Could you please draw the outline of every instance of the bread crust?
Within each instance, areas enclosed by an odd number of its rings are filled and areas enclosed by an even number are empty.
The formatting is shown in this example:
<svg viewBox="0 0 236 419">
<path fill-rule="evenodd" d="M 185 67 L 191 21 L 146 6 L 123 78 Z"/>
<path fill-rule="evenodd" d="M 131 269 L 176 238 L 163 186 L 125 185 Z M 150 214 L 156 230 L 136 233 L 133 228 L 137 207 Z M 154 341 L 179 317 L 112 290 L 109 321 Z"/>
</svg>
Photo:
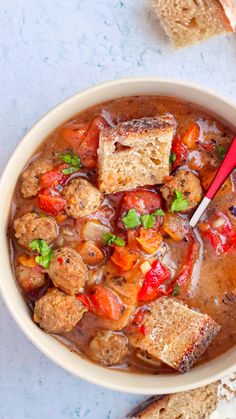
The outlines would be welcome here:
<svg viewBox="0 0 236 419">
<path fill-rule="evenodd" d="M 99 189 L 103 192 L 108 194 L 126 190 L 134 189 L 141 186 L 158 184 L 163 183 L 164 177 L 169 175 L 169 156 L 173 137 L 175 132 L 176 122 L 173 115 L 167 115 L 148 118 L 149 117 L 123 122 L 112 128 L 105 129 L 101 132 L 100 137 L 98 154 L 99 160 Z"/>
<path fill-rule="evenodd" d="M 144 335 L 138 331 L 130 334 L 130 344 L 145 351 L 154 358 L 158 358 L 163 362 L 182 373 L 187 372 L 203 353 L 220 330 L 220 326 L 212 319 L 207 315 L 196 312 L 175 299 L 162 297 L 149 305 L 143 324 L 147 333 Z"/>
<path fill-rule="evenodd" d="M 154 0 L 154 8 L 159 18 L 161 23 L 167 34 L 176 48 L 186 47 L 216 35 L 224 34 L 230 32 L 234 32 L 236 29 L 236 8 L 233 0 L 177 0 Z"/>
</svg>

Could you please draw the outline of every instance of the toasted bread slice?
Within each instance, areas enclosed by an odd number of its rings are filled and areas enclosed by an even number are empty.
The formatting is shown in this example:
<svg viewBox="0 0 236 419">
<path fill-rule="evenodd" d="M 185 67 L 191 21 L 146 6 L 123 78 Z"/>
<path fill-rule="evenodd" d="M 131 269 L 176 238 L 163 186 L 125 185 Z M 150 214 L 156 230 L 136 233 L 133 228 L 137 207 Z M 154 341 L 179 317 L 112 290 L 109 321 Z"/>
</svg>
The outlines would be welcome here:
<svg viewBox="0 0 236 419">
<path fill-rule="evenodd" d="M 114 127 L 105 129 L 101 132 L 100 138 L 98 155 L 99 159 L 99 187 L 101 191 L 108 194 L 131 189 L 141 186 L 158 184 L 163 183 L 164 177 L 169 175 L 169 158 L 172 140 L 175 131 L 176 123 L 172 115 L 167 115 L 158 117 L 144 118 L 121 123 Z"/>
<path fill-rule="evenodd" d="M 230 32 L 234 32 L 236 29 L 236 9 L 234 0 L 154 0 L 154 7 L 163 27 L 173 43 L 175 47 L 179 48 L 194 44 L 199 41 L 201 41 L 213 36 Z"/>
<path fill-rule="evenodd" d="M 164 395 L 154 396 L 137 406 L 127 417 L 130 418 L 155 419 L 165 418 L 166 419 L 188 418 L 195 419 L 204 419 L 209 418 L 210 414 L 214 411 L 217 405 L 217 393 L 219 382 L 217 382 L 198 389 L 170 395 Z"/>
<path fill-rule="evenodd" d="M 182 373 L 188 371 L 203 353 L 216 335 L 220 331 L 220 326 L 208 316 L 190 309 L 183 304 L 171 298 L 162 297 L 148 306 L 148 310 L 145 315 L 144 322 L 144 326 L 146 331 L 145 335 L 137 331 L 130 334 L 130 342 L 134 347 L 138 347 L 152 356 L 159 359 L 163 362 Z"/>
</svg>

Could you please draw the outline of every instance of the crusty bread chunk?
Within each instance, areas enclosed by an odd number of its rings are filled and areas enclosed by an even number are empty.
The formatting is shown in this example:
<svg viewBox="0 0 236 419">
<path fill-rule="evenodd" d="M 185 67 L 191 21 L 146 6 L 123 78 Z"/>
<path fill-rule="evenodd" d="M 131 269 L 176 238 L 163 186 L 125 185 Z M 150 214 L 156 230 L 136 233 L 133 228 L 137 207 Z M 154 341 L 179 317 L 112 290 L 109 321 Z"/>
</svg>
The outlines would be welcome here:
<svg viewBox="0 0 236 419">
<path fill-rule="evenodd" d="M 140 119 L 123 122 L 112 128 L 107 128 L 102 131 L 100 136 L 98 156 L 99 156 L 99 187 L 101 191 L 108 194 L 131 189 L 141 186 L 163 183 L 164 177 L 169 175 L 169 158 L 172 141 L 176 126 L 176 122 L 172 115 L 167 115 L 156 117 L 147 117 Z"/>
<path fill-rule="evenodd" d="M 217 400 L 218 398 L 217 393 L 219 382 L 215 382 L 207 386 L 193 390 L 175 394 L 154 396 L 143 402 L 134 409 L 128 416 L 130 418 L 155 419 L 176 419 L 180 418 L 203 419 L 209 418 L 210 414 L 214 411 L 217 405 Z"/>
<path fill-rule="evenodd" d="M 138 331 L 130 334 L 130 342 L 134 347 L 138 347 L 152 356 L 159 359 L 163 362 L 182 373 L 188 371 L 203 353 L 216 335 L 220 331 L 220 326 L 212 320 L 209 316 L 190 309 L 183 304 L 171 298 L 162 297 L 148 306 L 148 310 L 145 315 L 144 322 L 146 333 L 143 334 Z"/>
<path fill-rule="evenodd" d="M 206 39 L 213 36 L 235 31 L 236 27 L 236 10 L 234 0 L 154 0 L 154 7 L 163 27 L 173 43 L 175 47 L 179 48 L 187 46 Z"/>
</svg>

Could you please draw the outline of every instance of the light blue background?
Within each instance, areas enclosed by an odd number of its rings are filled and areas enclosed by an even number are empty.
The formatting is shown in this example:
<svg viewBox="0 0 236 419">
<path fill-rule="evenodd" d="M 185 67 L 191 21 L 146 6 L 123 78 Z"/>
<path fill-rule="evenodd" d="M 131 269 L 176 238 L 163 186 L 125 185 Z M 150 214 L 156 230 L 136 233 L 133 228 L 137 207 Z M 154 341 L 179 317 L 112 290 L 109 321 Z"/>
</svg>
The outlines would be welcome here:
<svg viewBox="0 0 236 419">
<path fill-rule="evenodd" d="M 236 99 L 236 35 L 217 38 L 185 50 L 173 51 L 152 10 L 152 0 L 0 0 L 0 170 L 2 170 L 13 149 L 33 123 L 52 107 L 80 90 L 105 80 L 136 75 L 150 75 L 172 77 L 192 81 Z M 42 418 L 91 419 L 123 419 L 128 410 L 145 397 L 119 393 L 100 388 L 75 378 L 56 366 L 46 358 L 31 344 L 14 323 L 1 299 L 0 303 L 0 419 Z"/>
</svg>

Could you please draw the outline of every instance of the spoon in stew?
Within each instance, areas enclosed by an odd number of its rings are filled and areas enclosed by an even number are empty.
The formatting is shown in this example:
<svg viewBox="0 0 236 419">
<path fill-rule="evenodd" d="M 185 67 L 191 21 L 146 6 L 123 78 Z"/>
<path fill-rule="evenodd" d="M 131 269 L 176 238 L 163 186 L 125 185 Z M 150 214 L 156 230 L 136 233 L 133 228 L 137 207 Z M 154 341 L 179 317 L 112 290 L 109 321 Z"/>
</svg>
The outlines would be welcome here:
<svg viewBox="0 0 236 419">
<path fill-rule="evenodd" d="M 221 164 L 208 190 L 205 196 L 196 210 L 192 217 L 190 221 L 190 227 L 194 228 L 200 219 L 202 215 L 216 194 L 219 189 L 223 184 L 227 178 L 229 176 L 236 166 L 236 136 L 235 136 L 230 147 Z"/>
</svg>

